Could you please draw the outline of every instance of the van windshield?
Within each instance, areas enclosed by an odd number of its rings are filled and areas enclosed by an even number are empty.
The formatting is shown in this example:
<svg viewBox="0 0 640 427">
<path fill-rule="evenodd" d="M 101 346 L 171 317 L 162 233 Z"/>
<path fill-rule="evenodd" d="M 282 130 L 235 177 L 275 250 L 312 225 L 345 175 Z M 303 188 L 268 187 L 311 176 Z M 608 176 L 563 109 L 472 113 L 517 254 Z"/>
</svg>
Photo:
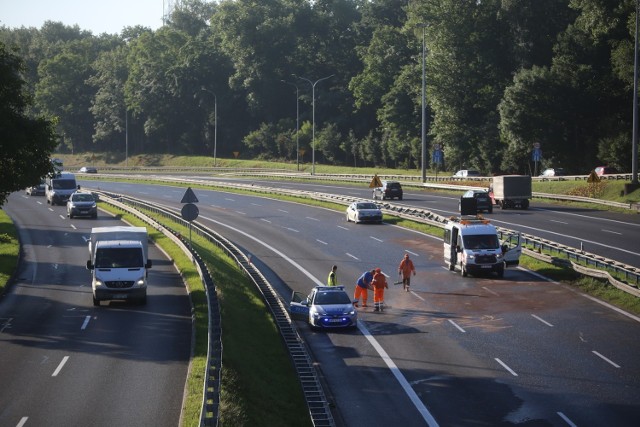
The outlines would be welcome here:
<svg viewBox="0 0 640 427">
<path fill-rule="evenodd" d="M 471 235 L 463 236 L 463 240 L 464 248 L 473 250 L 476 249 L 495 249 L 499 248 L 499 241 L 497 235 Z"/>
<path fill-rule="evenodd" d="M 76 188 L 76 184 L 75 180 L 71 179 L 56 179 L 52 181 L 53 190 L 54 189 L 59 189 L 63 190 L 68 189 L 74 189 Z"/>
<path fill-rule="evenodd" d="M 95 268 L 143 268 L 143 257 L 141 248 L 100 248 L 96 255 Z"/>
</svg>

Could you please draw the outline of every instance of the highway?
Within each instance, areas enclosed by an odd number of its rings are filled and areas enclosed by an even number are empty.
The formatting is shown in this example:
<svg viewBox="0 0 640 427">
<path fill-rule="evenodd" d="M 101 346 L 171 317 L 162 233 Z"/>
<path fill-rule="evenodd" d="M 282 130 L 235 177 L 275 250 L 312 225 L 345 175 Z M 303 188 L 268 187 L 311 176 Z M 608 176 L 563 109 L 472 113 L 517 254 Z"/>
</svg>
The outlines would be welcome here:
<svg viewBox="0 0 640 427">
<path fill-rule="evenodd" d="M 575 248 L 582 248 L 586 251 L 640 268 L 640 214 L 634 212 L 628 214 L 574 206 L 565 206 L 557 204 L 542 203 L 533 198 L 529 210 L 501 210 L 497 207 L 492 214 L 485 213 L 484 216 L 492 221 L 495 225 L 534 235 Z M 443 216 L 459 216 L 458 205 L 459 197 L 440 192 L 419 189 L 405 186 L 403 201 L 393 200 L 387 202 L 410 208 L 426 209 Z M 261 179 L 248 181 L 256 184 L 280 188 L 304 190 L 364 198 L 371 198 L 371 191 L 364 182 L 352 185 L 324 183 L 304 183 L 276 180 L 265 180 Z M 236 179 L 215 177 L 209 179 L 222 181 L 247 182 L 247 179 Z"/>
<path fill-rule="evenodd" d="M 14 285 L 0 301 L 0 426 L 178 426 L 191 348 L 191 311 L 188 297 L 180 276 L 166 257 L 153 245 L 149 247 L 153 266 L 149 274 L 149 295 L 147 306 L 130 305 L 123 302 L 103 302 L 101 307 L 93 307 L 91 295 L 90 275 L 85 266 L 88 257 L 87 242 L 91 227 L 123 224 L 101 211 L 98 219 L 67 219 L 65 206 L 48 207 L 44 197 L 31 197 L 15 192 L 3 207 L 19 228 L 23 254 Z"/>
<path fill-rule="evenodd" d="M 566 288 L 519 269 L 506 271 L 503 281 L 494 277 L 462 277 L 443 268 L 441 240 L 389 225 L 358 225 L 345 222 L 344 213 L 264 198 L 197 189 L 200 214 L 198 222 L 222 234 L 243 249 L 274 283 L 285 301 L 293 290 L 303 292 L 325 281 L 332 264 L 338 265 L 338 279 L 350 293 L 360 272 L 379 266 L 393 279 L 403 253 L 410 253 L 418 271 L 409 294 L 392 285 L 385 297 L 387 312 L 377 313 L 361 308 L 358 332 L 312 332 L 303 323 L 298 324 L 327 385 L 339 425 L 468 426 L 524 425 L 547 426 L 635 426 L 640 415 L 640 361 L 635 356 L 640 349 L 640 320 Z M 130 195 L 179 209 L 184 189 L 101 181 L 100 189 Z M 508 211 L 493 215 L 499 219 L 523 216 L 522 211 Z M 418 196 L 409 191 L 403 202 L 412 203 Z M 423 203 L 443 203 L 443 211 L 455 202 L 441 200 Z M 345 186 L 344 192 L 360 191 Z"/>
</svg>

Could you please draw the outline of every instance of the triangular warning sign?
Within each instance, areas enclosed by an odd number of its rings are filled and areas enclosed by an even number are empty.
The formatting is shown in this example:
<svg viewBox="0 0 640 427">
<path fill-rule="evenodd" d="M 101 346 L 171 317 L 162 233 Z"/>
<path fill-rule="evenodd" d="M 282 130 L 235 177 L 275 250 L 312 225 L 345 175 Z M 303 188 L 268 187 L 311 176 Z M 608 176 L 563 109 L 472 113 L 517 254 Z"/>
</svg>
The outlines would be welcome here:
<svg viewBox="0 0 640 427">
<path fill-rule="evenodd" d="M 588 183 L 595 183 L 600 182 L 600 178 L 596 173 L 595 171 L 591 171 L 591 172 L 588 177 L 587 180 Z"/>
<path fill-rule="evenodd" d="M 191 188 L 192 187 L 188 187 L 182 198 L 181 203 L 197 203 L 199 202 L 195 194 Z"/>
<path fill-rule="evenodd" d="M 380 178 L 375 174 L 371 181 L 369 185 L 369 189 L 370 188 L 382 187 L 382 184 Z"/>
</svg>

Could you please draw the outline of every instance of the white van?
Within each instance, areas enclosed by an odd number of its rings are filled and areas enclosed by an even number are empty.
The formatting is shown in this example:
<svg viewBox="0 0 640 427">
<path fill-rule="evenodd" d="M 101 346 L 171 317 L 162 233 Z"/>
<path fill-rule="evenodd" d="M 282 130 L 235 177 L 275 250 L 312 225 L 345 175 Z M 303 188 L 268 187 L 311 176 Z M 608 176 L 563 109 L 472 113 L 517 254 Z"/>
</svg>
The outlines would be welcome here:
<svg viewBox="0 0 640 427">
<path fill-rule="evenodd" d="M 70 196 L 78 189 L 81 188 L 77 185 L 74 173 L 62 172 L 61 173 L 49 176 L 46 178 L 45 187 L 46 185 L 45 192 L 47 203 L 54 205 L 58 204 L 61 205 L 65 205 Z"/>
<path fill-rule="evenodd" d="M 495 272 L 499 277 L 503 277 L 505 267 L 517 266 L 522 251 L 519 233 L 501 242 L 496 228 L 487 220 L 475 218 L 452 219 L 445 225 L 444 240 L 444 255 L 445 265 L 452 271 L 459 269 L 464 277 L 469 273 L 473 274 Z"/>
</svg>

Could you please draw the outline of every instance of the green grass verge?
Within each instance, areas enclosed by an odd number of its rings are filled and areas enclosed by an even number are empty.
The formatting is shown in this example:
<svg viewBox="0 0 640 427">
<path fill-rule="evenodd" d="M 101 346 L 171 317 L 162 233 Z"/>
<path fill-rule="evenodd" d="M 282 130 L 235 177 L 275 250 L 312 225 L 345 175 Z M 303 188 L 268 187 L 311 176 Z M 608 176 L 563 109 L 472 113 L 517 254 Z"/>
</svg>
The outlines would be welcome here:
<svg viewBox="0 0 640 427">
<path fill-rule="evenodd" d="M 19 242 L 16 229 L 10 218 L 4 210 L 0 209 L 0 295 L 4 294 L 9 280 L 14 273 L 17 267 L 19 248 Z"/>
<path fill-rule="evenodd" d="M 232 259 L 221 250 L 206 240 L 192 233 L 192 244 L 205 261 L 216 284 L 221 311 L 223 354 L 223 368 L 220 395 L 220 424 L 238 426 L 270 425 L 289 426 L 303 426 L 311 424 L 300 384 L 276 325 L 258 290 Z M 206 296 L 202 284 L 190 259 L 169 239 L 152 228 L 148 228 L 150 235 L 158 245 L 168 252 L 185 280 L 192 298 L 196 320 L 195 348 L 189 376 L 183 418 L 183 426 L 198 426 L 206 362 L 208 329 Z M 146 226 L 140 220 L 116 208 L 101 202 L 101 206 L 134 225 Z M 189 229 L 157 216 L 155 220 L 185 236 L 189 235 Z M 144 213 L 151 216 L 151 212 Z"/>
</svg>

